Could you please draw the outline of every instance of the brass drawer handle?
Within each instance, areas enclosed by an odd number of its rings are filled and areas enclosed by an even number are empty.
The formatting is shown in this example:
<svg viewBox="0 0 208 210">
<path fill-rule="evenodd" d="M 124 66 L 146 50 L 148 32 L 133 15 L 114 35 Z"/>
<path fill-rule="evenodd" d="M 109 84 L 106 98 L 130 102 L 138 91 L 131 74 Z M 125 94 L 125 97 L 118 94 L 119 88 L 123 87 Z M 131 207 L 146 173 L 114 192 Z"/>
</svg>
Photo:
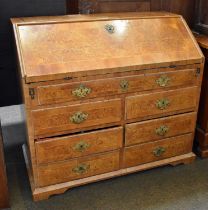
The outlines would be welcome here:
<svg viewBox="0 0 208 210">
<path fill-rule="evenodd" d="M 161 110 L 163 110 L 167 108 L 170 104 L 170 101 L 169 100 L 164 98 L 164 99 L 157 100 L 156 105 L 157 108 Z"/>
<path fill-rule="evenodd" d="M 79 124 L 85 121 L 86 119 L 87 121 L 88 115 L 88 114 L 82 112 L 78 112 L 76 113 L 70 117 L 70 121 L 75 124 Z"/>
<path fill-rule="evenodd" d="M 80 174 L 84 174 L 85 173 L 90 169 L 90 165 L 88 164 L 79 164 L 78 166 L 72 169 L 73 172 L 80 175 Z"/>
<path fill-rule="evenodd" d="M 171 79 L 166 75 L 162 75 L 161 77 L 156 80 L 156 83 L 161 87 L 165 87 L 169 85 Z"/>
<path fill-rule="evenodd" d="M 166 151 L 167 150 L 163 147 L 159 147 L 154 150 L 153 151 L 154 156 L 159 157 L 163 155 Z"/>
<path fill-rule="evenodd" d="M 79 86 L 79 87 L 74 90 L 72 90 L 72 94 L 77 97 L 79 98 L 83 98 L 87 96 L 87 95 L 91 93 L 91 89 L 87 87 L 82 84 Z"/>
<path fill-rule="evenodd" d="M 85 142 L 82 141 L 78 143 L 73 147 L 73 150 L 80 152 L 82 152 L 86 151 L 86 148 L 87 150 L 90 146 L 91 145 Z"/>
<path fill-rule="evenodd" d="M 160 127 L 155 129 L 155 133 L 160 136 L 164 136 L 169 130 L 169 128 L 167 126 L 163 125 L 161 126 Z"/>
<path fill-rule="evenodd" d="M 105 29 L 106 29 L 108 33 L 113 34 L 115 31 L 115 27 L 113 25 L 107 24 L 106 26 L 105 24 Z"/>
<path fill-rule="evenodd" d="M 127 91 L 129 86 L 129 82 L 127 80 L 123 80 L 120 82 L 120 86 L 122 90 L 123 91 Z"/>
</svg>

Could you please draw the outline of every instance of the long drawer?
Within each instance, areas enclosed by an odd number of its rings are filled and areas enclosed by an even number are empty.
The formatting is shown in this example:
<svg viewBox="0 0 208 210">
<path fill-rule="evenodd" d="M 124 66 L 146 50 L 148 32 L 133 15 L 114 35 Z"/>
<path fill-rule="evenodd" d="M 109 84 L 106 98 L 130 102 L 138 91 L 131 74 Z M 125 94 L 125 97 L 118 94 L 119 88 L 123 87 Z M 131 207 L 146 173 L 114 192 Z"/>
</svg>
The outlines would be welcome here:
<svg viewBox="0 0 208 210">
<path fill-rule="evenodd" d="M 114 171 L 119 169 L 119 151 L 113 151 L 115 152 L 104 153 L 106 154 L 92 156 L 84 158 L 76 159 L 69 161 L 51 164 L 44 166 L 40 166 L 36 169 L 38 169 L 38 179 L 39 187 L 43 187 L 46 186 L 60 183 L 74 180 L 95 175 L 109 172 Z"/>
<path fill-rule="evenodd" d="M 125 93 L 132 92 L 170 87 L 185 86 L 192 86 L 196 85 L 197 78 L 196 75 L 196 69 L 187 69 L 183 70 L 173 71 L 162 73 L 155 73 L 130 76 L 125 76 L 121 77 L 100 79 L 87 81 L 68 83 L 57 84 L 49 85 L 41 85 L 37 87 L 37 91 L 38 101 L 39 105 L 51 104 L 64 102 L 71 101 L 76 101 L 93 98 Z"/>
<path fill-rule="evenodd" d="M 159 116 L 164 114 L 178 111 L 181 112 L 188 110 L 193 110 L 196 108 L 197 102 L 198 87 L 189 87 L 191 88 L 186 88 L 174 90 L 158 92 L 159 93 L 153 93 L 141 95 L 131 96 L 126 98 L 126 119 L 142 118 L 155 115 Z"/>
<path fill-rule="evenodd" d="M 138 165 L 156 161 L 163 159 L 172 157 L 180 155 L 186 154 L 192 151 L 193 139 L 193 134 L 188 134 L 184 135 L 161 140 L 159 141 L 132 146 L 125 148 L 124 155 L 124 167 L 130 167 Z"/>
<path fill-rule="evenodd" d="M 111 100 L 88 103 L 77 105 L 66 106 L 54 108 L 43 109 L 37 110 L 33 110 L 32 113 L 33 123 L 35 136 L 51 136 L 55 134 L 66 133 L 72 130 L 78 131 L 84 128 L 87 128 L 93 126 L 99 126 L 107 124 L 114 123 L 121 121 L 122 117 L 121 104 L 121 99 L 114 99 L 116 100 Z"/>
<path fill-rule="evenodd" d="M 36 150 L 37 164 L 43 164 L 57 161 L 66 160 L 71 158 L 75 158 L 98 153 L 114 150 L 118 149 L 122 147 L 123 139 L 123 130 L 122 126 L 117 128 L 107 129 L 103 130 L 86 133 L 57 138 L 47 139 L 43 141 L 37 141 L 35 144 Z"/>
<path fill-rule="evenodd" d="M 126 125 L 125 134 L 125 144 L 126 146 L 143 143 L 153 141 L 159 140 L 161 139 L 170 137 L 189 133 L 194 132 L 195 128 L 196 118 L 197 114 L 194 112 L 195 113 L 190 113 L 173 116 L 158 119 L 135 123 L 129 124 Z"/>
</svg>

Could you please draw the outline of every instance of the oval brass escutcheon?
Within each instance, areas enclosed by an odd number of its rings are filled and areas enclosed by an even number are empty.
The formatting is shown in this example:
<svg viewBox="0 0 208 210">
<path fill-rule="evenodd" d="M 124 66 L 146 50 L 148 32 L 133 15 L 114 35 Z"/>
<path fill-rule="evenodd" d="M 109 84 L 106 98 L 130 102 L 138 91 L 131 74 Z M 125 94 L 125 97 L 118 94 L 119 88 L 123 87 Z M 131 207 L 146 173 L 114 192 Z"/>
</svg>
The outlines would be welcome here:
<svg viewBox="0 0 208 210">
<path fill-rule="evenodd" d="M 90 168 L 90 165 L 88 164 L 79 164 L 78 166 L 72 169 L 73 172 L 78 174 L 82 174 L 87 172 Z"/>
<path fill-rule="evenodd" d="M 170 104 L 170 101 L 168 99 L 164 98 L 164 99 L 157 100 L 156 105 L 157 108 L 161 110 L 163 110 L 167 108 Z"/>
<path fill-rule="evenodd" d="M 168 126 L 163 125 L 161 126 L 160 127 L 155 129 L 155 133 L 160 136 L 164 136 L 169 130 Z"/>
<path fill-rule="evenodd" d="M 107 33 L 113 34 L 115 31 L 115 27 L 113 25 L 109 24 L 105 25 L 105 29 L 109 32 Z"/>
<path fill-rule="evenodd" d="M 87 96 L 87 95 L 91 93 L 91 88 L 89 88 L 85 86 L 84 86 L 82 83 L 79 87 L 74 90 L 72 90 L 72 94 L 77 97 L 79 98 L 83 98 Z"/>
<path fill-rule="evenodd" d="M 163 147 L 158 147 L 154 150 L 153 151 L 154 156 L 159 157 L 163 155 L 165 152 L 167 150 Z"/>
<path fill-rule="evenodd" d="M 76 144 L 75 145 L 73 148 L 73 150 L 80 152 L 83 152 L 87 150 L 90 146 L 91 145 L 83 141 L 82 141 L 80 142 L 79 142 Z"/>
<path fill-rule="evenodd" d="M 120 82 L 120 86 L 122 90 L 123 91 L 127 91 L 129 86 L 129 82 L 127 80 L 123 80 Z"/>
<path fill-rule="evenodd" d="M 70 120 L 72 123 L 79 124 L 83 122 L 88 118 L 88 114 L 86 113 L 80 112 L 76 112 L 75 114 L 70 117 Z"/>
<path fill-rule="evenodd" d="M 161 77 L 156 80 L 156 83 L 161 87 L 165 87 L 169 85 L 171 79 L 166 75 L 162 75 Z"/>
</svg>

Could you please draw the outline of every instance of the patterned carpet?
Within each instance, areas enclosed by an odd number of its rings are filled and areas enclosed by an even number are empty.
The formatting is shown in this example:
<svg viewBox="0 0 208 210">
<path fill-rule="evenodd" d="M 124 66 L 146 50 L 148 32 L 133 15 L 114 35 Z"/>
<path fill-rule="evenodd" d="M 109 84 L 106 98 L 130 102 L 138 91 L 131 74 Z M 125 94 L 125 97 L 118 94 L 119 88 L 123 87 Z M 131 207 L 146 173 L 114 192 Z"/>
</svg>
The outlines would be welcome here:
<svg viewBox="0 0 208 210">
<path fill-rule="evenodd" d="M 8 175 L 9 187 L 11 199 L 11 210 L 99 210 L 208 210 L 208 160 L 197 159 L 193 164 L 187 165 L 180 165 L 176 167 L 167 166 L 112 179 L 72 189 L 61 195 L 53 196 L 48 200 L 37 202 L 32 201 L 30 188 L 21 150 L 21 146 L 25 141 L 25 136 L 24 121 L 21 117 L 21 106 L 12 106 L 10 107 L 0 108 L 0 116 L 3 126 L 3 132 L 6 156 Z"/>
</svg>

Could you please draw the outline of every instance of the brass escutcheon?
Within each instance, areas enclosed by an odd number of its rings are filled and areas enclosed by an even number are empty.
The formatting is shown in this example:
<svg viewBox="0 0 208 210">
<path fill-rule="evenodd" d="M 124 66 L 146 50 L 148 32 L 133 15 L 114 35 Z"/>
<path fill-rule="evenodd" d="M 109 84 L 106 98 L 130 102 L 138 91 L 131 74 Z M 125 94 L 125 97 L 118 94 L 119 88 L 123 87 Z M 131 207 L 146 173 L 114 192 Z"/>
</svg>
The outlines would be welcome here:
<svg viewBox="0 0 208 210">
<path fill-rule="evenodd" d="M 79 98 L 83 98 L 87 96 L 87 95 L 91 93 L 91 89 L 87 87 L 82 84 L 79 86 L 79 87 L 74 90 L 72 90 L 72 94 L 77 97 Z"/>
<path fill-rule="evenodd" d="M 105 29 L 109 32 L 107 33 L 113 34 L 115 31 L 115 27 L 113 25 L 109 24 L 105 25 Z"/>
<path fill-rule="evenodd" d="M 153 151 L 154 156 L 159 157 L 165 153 L 166 149 L 163 147 L 159 147 L 154 150 Z"/>
<path fill-rule="evenodd" d="M 123 80 L 120 82 L 120 86 L 122 90 L 123 91 L 127 91 L 129 86 L 129 82 L 127 80 Z"/>
<path fill-rule="evenodd" d="M 70 117 L 70 120 L 72 123 L 79 124 L 83 122 L 88 118 L 88 114 L 81 112 L 76 112 L 75 114 Z"/>
<path fill-rule="evenodd" d="M 157 100 L 156 105 L 157 108 L 161 110 L 163 110 L 167 108 L 170 104 L 170 101 L 169 100 L 164 98 L 164 99 Z"/>
<path fill-rule="evenodd" d="M 87 172 L 90 168 L 90 165 L 88 164 L 79 164 L 78 166 L 72 169 L 73 172 L 78 174 L 82 174 Z"/>
<path fill-rule="evenodd" d="M 80 152 L 83 152 L 90 147 L 90 144 L 87 143 L 83 141 L 82 141 L 78 143 L 73 147 L 73 150 Z"/>
<path fill-rule="evenodd" d="M 160 87 L 164 87 L 168 86 L 171 79 L 166 75 L 162 75 L 161 77 L 156 80 L 156 82 Z"/>
<path fill-rule="evenodd" d="M 161 126 L 160 127 L 155 129 L 155 133 L 160 136 L 164 136 L 169 130 L 169 128 L 167 126 L 163 125 Z"/>
</svg>

